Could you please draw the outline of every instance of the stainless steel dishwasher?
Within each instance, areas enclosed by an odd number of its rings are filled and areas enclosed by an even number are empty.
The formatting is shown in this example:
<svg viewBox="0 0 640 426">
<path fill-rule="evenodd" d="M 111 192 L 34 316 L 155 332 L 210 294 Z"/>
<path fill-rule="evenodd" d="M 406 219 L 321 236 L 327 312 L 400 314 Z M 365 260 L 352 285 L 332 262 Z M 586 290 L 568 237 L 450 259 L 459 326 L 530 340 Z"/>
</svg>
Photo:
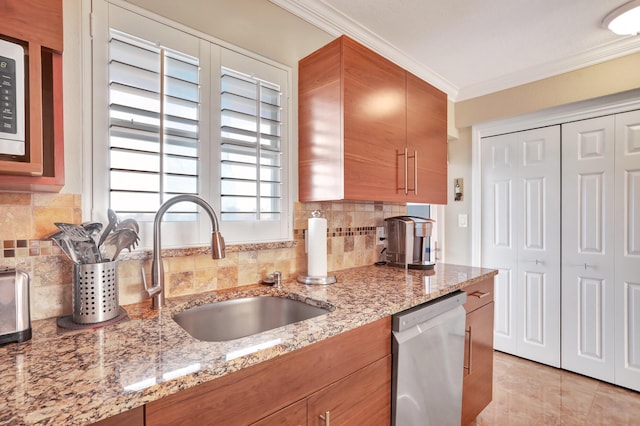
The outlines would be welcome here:
<svg viewBox="0 0 640 426">
<path fill-rule="evenodd" d="M 466 300 L 466 292 L 458 291 L 394 315 L 392 327 L 393 333 L 392 344 L 393 360 L 392 395 L 392 424 L 398 426 L 433 426 L 460 425 L 461 417 L 463 371 L 466 314 L 463 305 Z"/>
</svg>

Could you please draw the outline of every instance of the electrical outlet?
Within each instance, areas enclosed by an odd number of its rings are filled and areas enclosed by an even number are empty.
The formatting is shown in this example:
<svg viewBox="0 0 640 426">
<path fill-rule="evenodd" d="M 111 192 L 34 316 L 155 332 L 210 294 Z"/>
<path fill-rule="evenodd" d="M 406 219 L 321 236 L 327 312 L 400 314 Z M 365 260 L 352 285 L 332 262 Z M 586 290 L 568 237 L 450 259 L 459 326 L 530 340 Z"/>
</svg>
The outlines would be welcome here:
<svg viewBox="0 0 640 426">
<path fill-rule="evenodd" d="M 379 226 L 377 227 L 376 228 L 376 245 L 384 245 L 385 233 L 385 229 L 383 226 Z"/>
</svg>

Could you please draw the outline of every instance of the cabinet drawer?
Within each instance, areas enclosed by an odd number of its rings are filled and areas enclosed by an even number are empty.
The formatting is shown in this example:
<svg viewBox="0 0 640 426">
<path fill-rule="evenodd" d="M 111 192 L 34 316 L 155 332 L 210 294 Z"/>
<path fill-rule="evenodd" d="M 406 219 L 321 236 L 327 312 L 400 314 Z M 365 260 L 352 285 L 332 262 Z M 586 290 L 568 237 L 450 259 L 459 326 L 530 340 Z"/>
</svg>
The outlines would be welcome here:
<svg viewBox="0 0 640 426">
<path fill-rule="evenodd" d="M 492 277 L 477 283 L 473 284 L 462 289 L 467 293 L 467 301 L 464 306 L 467 313 L 469 313 L 493 301 L 494 297 L 494 281 Z"/>
</svg>

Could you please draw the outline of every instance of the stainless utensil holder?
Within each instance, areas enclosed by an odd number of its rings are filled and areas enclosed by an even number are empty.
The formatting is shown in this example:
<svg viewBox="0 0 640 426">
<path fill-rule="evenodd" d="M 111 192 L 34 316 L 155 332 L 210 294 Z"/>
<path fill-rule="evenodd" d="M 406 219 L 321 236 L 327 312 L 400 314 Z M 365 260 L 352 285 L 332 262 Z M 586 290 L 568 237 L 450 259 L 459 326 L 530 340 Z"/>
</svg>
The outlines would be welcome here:
<svg viewBox="0 0 640 426">
<path fill-rule="evenodd" d="M 91 324 L 110 320 L 117 316 L 119 312 L 118 283 L 117 274 L 117 261 L 88 264 L 74 264 L 73 271 L 73 289 L 72 296 L 73 312 L 72 316 L 73 322 L 80 324 Z"/>
</svg>

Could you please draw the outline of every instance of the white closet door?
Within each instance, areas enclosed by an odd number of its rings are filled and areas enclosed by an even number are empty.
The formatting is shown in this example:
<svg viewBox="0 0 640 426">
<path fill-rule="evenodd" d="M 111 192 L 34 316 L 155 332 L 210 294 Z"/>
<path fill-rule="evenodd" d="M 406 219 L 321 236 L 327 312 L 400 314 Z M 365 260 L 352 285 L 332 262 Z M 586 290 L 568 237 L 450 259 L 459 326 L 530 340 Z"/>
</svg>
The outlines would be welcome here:
<svg viewBox="0 0 640 426">
<path fill-rule="evenodd" d="M 614 232 L 614 116 L 609 116 L 562 125 L 562 281 L 562 368 L 610 382 L 614 380 Z"/>
<path fill-rule="evenodd" d="M 615 260 L 616 340 L 615 383 L 640 391 L 640 110 L 616 115 L 615 122 L 616 151 L 615 158 L 615 173 L 616 193 L 615 209 L 616 213 L 615 226 Z"/>
<path fill-rule="evenodd" d="M 499 273 L 494 279 L 494 348 L 512 354 L 516 354 L 517 340 L 515 317 L 516 309 L 517 249 L 514 220 L 517 207 L 514 200 L 518 166 L 516 147 L 512 142 L 511 135 L 483 138 L 481 147 L 482 193 L 482 266 L 498 269 Z"/>
<path fill-rule="evenodd" d="M 556 367 L 560 367 L 560 303 L 561 297 L 560 250 L 561 201 L 560 196 L 560 126 L 554 126 L 515 134 L 520 153 L 519 178 L 518 189 L 521 208 L 518 230 L 518 262 L 519 268 L 518 289 L 518 324 L 519 328 L 518 351 L 519 356 Z"/>
<path fill-rule="evenodd" d="M 560 175 L 560 135 L 558 126 L 554 126 L 482 139 L 483 266 L 500 269 L 495 279 L 495 312 L 494 345 L 496 349 L 554 366 L 559 366 L 560 360 Z"/>
</svg>

